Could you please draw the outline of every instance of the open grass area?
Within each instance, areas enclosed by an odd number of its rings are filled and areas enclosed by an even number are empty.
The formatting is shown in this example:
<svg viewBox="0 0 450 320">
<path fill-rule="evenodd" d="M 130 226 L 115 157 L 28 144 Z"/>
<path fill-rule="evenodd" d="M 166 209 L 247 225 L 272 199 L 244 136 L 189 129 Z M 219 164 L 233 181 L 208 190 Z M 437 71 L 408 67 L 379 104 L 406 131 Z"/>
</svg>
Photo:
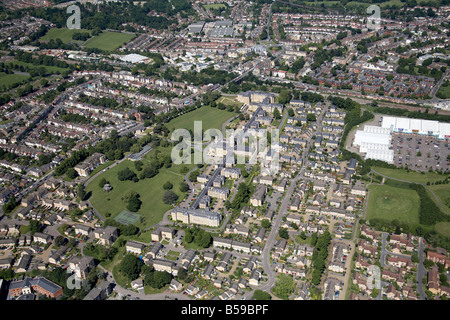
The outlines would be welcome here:
<svg viewBox="0 0 450 320">
<path fill-rule="evenodd" d="M 368 220 L 375 218 L 386 220 L 392 220 L 396 219 L 399 221 L 414 224 L 419 224 L 419 216 L 420 198 L 416 191 L 412 190 L 385 185 L 371 185 L 369 187 L 370 195 L 368 204 L 367 217 Z"/>
<path fill-rule="evenodd" d="M 100 263 L 103 267 L 113 273 L 114 281 L 115 279 L 116 283 L 125 288 L 130 286 L 130 282 L 119 270 L 120 263 L 123 258 L 126 254 L 126 250 L 125 246 L 118 248 L 118 252 L 111 261 L 105 261 Z"/>
<path fill-rule="evenodd" d="M 18 83 L 29 78 L 30 77 L 29 75 L 15 74 L 8 74 L 1 72 L 0 73 L 0 87 L 4 85 L 5 85 L 8 87 L 13 84 Z"/>
<path fill-rule="evenodd" d="M 202 6 L 206 9 L 219 9 L 228 7 L 224 4 L 222 3 L 219 3 L 215 4 L 206 4 Z"/>
<path fill-rule="evenodd" d="M 436 94 L 437 97 L 443 99 L 449 99 L 450 97 L 450 84 L 448 85 L 447 86 L 445 81 L 440 87 Z"/>
<path fill-rule="evenodd" d="M 449 175 L 434 173 L 433 171 L 432 173 L 428 172 L 423 173 L 412 171 L 408 172 L 403 169 L 391 169 L 387 168 L 373 167 L 374 170 L 382 174 L 392 178 L 404 180 L 409 182 L 418 183 L 423 183 L 439 181 L 444 179 Z"/>
<path fill-rule="evenodd" d="M 93 192 L 89 199 L 92 205 L 104 216 L 109 213 L 113 219 L 121 212 L 126 209 L 126 204 L 121 198 L 130 191 L 135 191 L 140 194 L 140 199 L 142 202 L 141 209 L 136 213 L 144 218 L 143 224 L 140 220 L 136 225 L 141 228 L 153 225 L 159 222 L 167 210 L 171 209 L 171 205 L 167 205 L 163 203 L 162 198 L 165 191 L 162 186 L 166 181 L 170 181 L 173 185 L 173 190 L 181 199 L 185 197 L 185 193 L 182 193 L 179 189 L 179 184 L 184 178 L 184 174 L 180 174 L 180 170 L 183 165 L 174 165 L 169 168 L 161 168 L 158 174 L 152 178 L 140 180 L 135 183 L 131 181 L 119 181 L 117 177 L 118 173 L 126 167 L 140 175 L 134 167 L 134 163 L 129 160 L 125 160 L 116 166 L 108 170 L 97 177 L 86 187 L 86 193 Z M 105 192 L 99 185 L 99 181 L 103 178 L 109 181 L 113 189 L 109 192 Z M 171 148 L 158 148 L 150 152 L 146 157 L 158 150 L 164 153 L 171 153 Z M 186 165 L 190 170 L 196 165 Z M 144 156 L 144 167 L 146 161 Z"/>
<path fill-rule="evenodd" d="M 447 237 L 450 237 L 450 222 L 440 222 L 435 225 L 435 227 L 436 231 L 443 235 Z"/>
<path fill-rule="evenodd" d="M 450 185 L 446 184 L 441 184 L 443 185 L 434 185 L 426 186 L 434 192 L 439 199 L 439 200 L 444 208 L 445 210 L 446 208 L 447 213 L 450 213 Z M 434 196 L 430 193 L 430 198 L 434 200 Z"/>
<path fill-rule="evenodd" d="M 35 65 L 31 63 L 28 63 L 16 60 L 11 61 L 13 62 L 8 62 L 7 65 L 17 65 L 26 67 L 27 66 L 31 68 L 33 68 L 44 67 L 47 71 L 47 72 L 55 74 L 56 73 L 60 73 L 64 71 L 68 70 L 68 68 L 62 68 L 54 66 L 39 65 Z"/>
<path fill-rule="evenodd" d="M 179 257 L 181 253 L 180 252 L 171 250 L 172 251 L 170 251 L 166 254 L 165 258 L 172 261 L 176 261 L 178 257 Z"/>
<path fill-rule="evenodd" d="M 116 32 L 102 32 L 101 34 L 90 39 L 86 41 L 84 46 L 87 48 L 96 48 L 107 51 L 112 51 L 120 47 L 134 38 L 135 34 L 122 33 Z"/>
<path fill-rule="evenodd" d="M 218 105 L 220 103 L 222 103 L 227 106 L 231 106 L 230 105 L 234 107 L 238 106 L 239 107 L 243 105 L 242 103 L 236 100 L 235 101 L 235 97 L 223 96 L 217 100 Z"/>
<path fill-rule="evenodd" d="M 166 126 L 170 131 L 172 131 L 177 128 L 184 128 L 194 131 L 194 121 L 202 121 L 202 129 L 205 130 L 212 128 L 215 128 L 222 131 L 222 124 L 227 120 L 231 118 L 236 115 L 236 113 L 218 109 L 207 106 L 203 106 L 193 111 L 189 112 L 174 119 L 167 123 Z"/>
<path fill-rule="evenodd" d="M 48 33 L 39 39 L 42 41 L 48 41 L 52 39 L 56 40 L 58 37 L 63 43 L 74 42 L 79 42 L 72 39 L 73 34 L 76 33 L 90 33 L 90 31 L 86 29 L 78 29 L 56 28 L 52 28 L 47 32 Z"/>
</svg>

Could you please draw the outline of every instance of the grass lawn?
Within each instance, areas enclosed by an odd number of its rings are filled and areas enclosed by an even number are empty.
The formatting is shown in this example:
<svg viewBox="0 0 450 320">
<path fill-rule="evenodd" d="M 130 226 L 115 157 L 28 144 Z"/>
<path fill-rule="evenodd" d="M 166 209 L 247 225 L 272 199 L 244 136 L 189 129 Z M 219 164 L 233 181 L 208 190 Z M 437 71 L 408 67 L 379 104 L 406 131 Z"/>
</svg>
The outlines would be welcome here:
<svg viewBox="0 0 450 320">
<path fill-rule="evenodd" d="M 228 7 L 226 5 L 222 3 L 217 3 L 219 4 L 206 4 L 202 6 L 206 9 L 219 9 Z"/>
<path fill-rule="evenodd" d="M 169 260 L 174 261 L 179 257 L 181 253 L 176 251 L 172 251 L 172 250 L 168 252 L 165 258 Z"/>
<path fill-rule="evenodd" d="M 442 99 L 446 99 L 450 98 L 450 85 L 446 86 L 444 85 L 445 83 L 444 81 L 444 84 L 442 84 L 437 93 L 437 97 Z"/>
<path fill-rule="evenodd" d="M 27 79 L 31 76 L 28 75 L 16 74 L 7 74 L 3 72 L 0 72 L 0 87 L 4 85 L 9 86 Z"/>
<path fill-rule="evenodd" d="M 436 231 L 447 237 L 450 237 L 450 222 L 440 222 L 435 225 L 435 227 Z"/>
<path fill-rule="evenodd" d="M 443 185 L 434 185 L 426 186 L 430 189 L 435 193 L 444 208 L 445 210 L 446 208 L 447 213 L 450 213 L 450 185 L 446 184 L 441 184 Z M 430 193 L 429 194 L 430 198 L 434 200 L 434 196 Z"/>
<path fill-rule="evenodd" d="M 149 286 L 145 286 L 144 289 L 145 294 L 154 294 L 161 293 L 169 289 L 170 284 L 167 284 L 167 285 L 160 289 L 153 288 Z"/>
<path fill-rule="evenodd" d="M 19 229 L 20 230 L 20 234 L 23 235 L 29 232 L 31 228 L 29 225 L 21 225 Z"/>
<path fill-rule="evenodd" d="M 28 63 L 16 60 L 11 61 L 13 62 L 8 62 L 7 65 L 12 65 L 27 66 L 31 68 L 35 68 L 44 67 L 47 71 L 48 73 L 55 74 L 63 72 L 70 69 L 66 68 L 62 68 L 54 66 L 39 65 L 35 65 L 31 63 Z M 29 77 L 27 76 L 21 75 L 17 75 L 16 73 L 16 76 Z"/>
<path fill-rule="evenodd" d="M 387 168 L 373 167 L 374 170 L 382 174 L 390 177 L 407 181 L 415 183 L 422 183 L 433 182 L 445 179 L 449 175 L 434 173 L 428 173 L 430 172 L 423 173 L 412 171 L 408 172 L 403 169 L 391 169 Z"/>
<path fill-rule="evenodd" d="M 227 106 L 240 107 L 242 106 L 242 103 L 237 101 L 235 98 L 236 97 L 223 96 L 218 99 L 217 103 L 222 103 L 226 105 Z"/>
<path fill-rule="evenodd" d="M 119 266 L 121 261 L 126 254 L 126 250 L 125 246 L 118 248 L 118 252 L 114 257 L 112 261 L 103 262 L 99 263 L 106 269 L 112 272 L 113 274 L 114 280 L 121 286 L 125 288 L 129 286 L 129 282 L 130 282 L 126 277 L 119 272 Z"/>
<path fill-rule="evenodd" d="M 102 32 L 101 34 L 90 39 L 86 41 L 84 46 L 87 48 L 96 48 L 107 51 L 112 51 L 120 47 L 134 38 L 135 35 L 133 34 L 114 32 Z"/>
<path fill-rule="evenodd" d="M 48 41 L 52 39 L 55 39 L 60 38 L 63 43 L 67 43 L 72 41 L 75 42 L 80 42 L 72 39 L 73 34 L 76 33 L 86 33 L 86 32 L 90 33 L 90 31 L 86 29 L 78 29 L 56 28 L 52 28 L 47 32 L 48 33 L 39 39 L 42 41 Z"/>
<path fill-rule="evenodd" d="M 218 109 L 207 106 L 203 106 L 193 111 L 189 112 L 174 119 L 167 123 L 166 127 L 171 131 L 177 128 L 183 128 L 190 129 L 194 132 L 194 121 L 202 121 L 202 129 L 205 130 L 212 128 L 215 128 L 222 131 L 222 124 L 227 120 L 231 118 L 236 115 L 236 113 Z"/>
<path fill-rule="evenodd" d="M 137 213 L 145 219 L 144 223 L 138 222 L 135 225 L 141 228 L 152 225 L 160 222 L 165 212 L 173 207 L 163 203 L 162 198 L 165 191 L 162 186 L 166 181 L 170 181 L 174 186 L 172 190 L 182 199 L 186 195 L 179 190 L 179 183 L 184 180 L 184 175 L 180 173 L 180 168 L 185 165 L 174 165 L 170 168 L 161 168 L 158 174 L 152 178 L 141 180 L 135 183 L 131 181 L 119 181 L 117 177 L 118 172 L 127 167 L 138 174 L 133 162 L 129 160 L 125 160 L 118 165 L 108 170 L 100 175 L 90 182 L 86 189 L 86 193 L 93 192 L 89 199 L 92 205 L 104 216 L 109 212 L 112 218 L 118 215 L 121 211 L 126 209 L 126 203 L 121 199 L 128 191 L 135 191 L 140 194 L 140 198 L 142 205 L 140 209 Z M 99 181 L 103 178 L 109 181 L 113 188 L 110 192 L 105 192 L 99 185 Z M 158 148 L 150 152 L 146 157 L 158 150 L 168 154 L 172 148 Z M 186 165 L 190 170 L 196 165 Z M 145 165 L 145 156 L 144 158 L 144 167 Z"/>
<path fill-rule="evenodd" d="M 418 215 L 419 213 L 420 199 L 417 193 L 413 190 L 394 187 L 386 185 L 371 185 L 369 188 L 370 194 L 367 213 L 367 219 L 377 218 L 385 220 L 392 220 L 396 219 L 402 222 L 413 224 L 419 224 L 419 219 Z"/>
</svg>

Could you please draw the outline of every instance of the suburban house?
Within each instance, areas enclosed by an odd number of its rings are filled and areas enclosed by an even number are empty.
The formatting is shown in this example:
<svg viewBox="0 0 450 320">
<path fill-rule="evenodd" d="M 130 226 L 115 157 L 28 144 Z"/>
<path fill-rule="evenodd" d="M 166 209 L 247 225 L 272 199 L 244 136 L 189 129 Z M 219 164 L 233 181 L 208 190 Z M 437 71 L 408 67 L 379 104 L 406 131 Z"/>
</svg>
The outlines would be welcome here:
<svg viewBox="0 0 450 320">
<path fill-rule="evenodd" d="M 69 269 L 75 272 L 75 273 L 79 280 L 85 280 L 90 270 L 95 267 L 95 262 L 94 258 L 87 256 L 75 256 L 70 259 L 69 264 Z"/>
<path fill-rule="evenodd" d="M 99 242 L 103 245 L 112 245 L 117 240 L 118 236 L 118 230 L 116 227 L 110 226 L 106 226 L 108 227 L 101 227 L 94 230 L 94 235 L 96 239 L 99 239 Z"/>
<path fill-rule="evenodd" d="M 126 248 L 126 252 L 127 252 L 139 255 L 141 254 L 145 246 L 144 244 L 134 241 L 127 241 Z"/>
<path fill-rule="evenodd" d="M 171 228 L 167 227 L 159 227 L 154 229 L 151 234 L 152 241 L 154 241 L 158 242 L 164 239 L 172 240 L 175 234 L 175 230 Z"/>
<path fill-rule="evenodd" d="M 257 185 L 256 189 L 253 195 L 251 196 L 250 201 L 251 205 L 256 206 L 262 206 L 265 196 L 267 190 L 266 186 L 260 184 L 258 185 Z"/>
</svg>

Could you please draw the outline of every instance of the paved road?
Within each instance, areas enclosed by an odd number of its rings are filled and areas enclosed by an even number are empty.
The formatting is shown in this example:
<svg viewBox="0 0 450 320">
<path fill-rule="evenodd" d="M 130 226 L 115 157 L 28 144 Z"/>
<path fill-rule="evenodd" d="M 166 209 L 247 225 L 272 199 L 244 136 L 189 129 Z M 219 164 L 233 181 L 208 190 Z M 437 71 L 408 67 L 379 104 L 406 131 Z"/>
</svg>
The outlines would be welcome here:
<svg viewBox="0 0 450 320">
<path fill-rule="evenodd" d="M 290 202 L 291 197 L 299 180 L 303 178 L 306 169 L 307 155 L 309 153 L 310 145 L 309 142 L 302 152 L 302 166 L 296 176 L 291 180 L 288 188 L 285 192 L 284 197 L 278 210 L 275 220 L 272 224 L 271 231 L 268 236 L 262 253 L 260 257 L 264 271 L 268 278 L 266 282 L 258 287 L 257 289 L 269 292 L 276 280 L 276 274 L 270 263 L 270 256 L 271 250 L 274 245 L 280 227 L 283 221 L 283 217 L 286 213 Z M 317 119 L 317 129 L 315 133 L 322 131 L 322 119 L 328 108 L 325 107 Z M 253 290 L 244 294 L 245 299 L 247 300 L 251 298 L 254 290 Z M 284 116 L 283 120 L 280 124 L 280 128 L 284 120 Z"/>
<path fill-rule="evenodd" d="M 423 277 L 427 276 L 427 271 L 425 268 L 423 263 L 425 258 L 424 247 L 424 240 L 423 238 L 419 238 L 419 245 L 418 252 L 419 262 L 417 268 L 416 276 L 417 284 L 417 290 L 419 294 L 421 300 L 426 300 L 427 298 L 426 294 L 425 293 L 422 281 Z"/>
</svg>

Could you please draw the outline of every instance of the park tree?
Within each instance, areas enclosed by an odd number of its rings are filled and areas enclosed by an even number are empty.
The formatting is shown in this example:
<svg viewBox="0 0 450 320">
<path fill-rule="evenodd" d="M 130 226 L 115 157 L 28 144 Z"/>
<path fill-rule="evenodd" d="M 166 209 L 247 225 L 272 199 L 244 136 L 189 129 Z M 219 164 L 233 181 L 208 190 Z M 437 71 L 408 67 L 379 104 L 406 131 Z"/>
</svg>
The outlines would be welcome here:
<svg viewBox="0 0 450 320">
<path fill-rule="evenodd" d="M 163 202 L 166 204 L 170 204 L 175 203 L 178 199 L 179 198 L 177 194 L 170 190 L 168 190 L 164 193 L 163 198 Z"/>
<path fill-rule="evenodd" d="M 86 194 L 85 187 L 82 183 L 79 183 L 77 187 L 77 192 L 78 200 L 80 201 L 84 201 L 86 198 L 87 192 Z"/>
<path fill-rule="evenodd" d="M 181 182 L 180 183 L 179 190 L 182 192 L 187 192 L 189 189 L 189 187 L 187 183 L 183 181 Z"/>
</svg>

